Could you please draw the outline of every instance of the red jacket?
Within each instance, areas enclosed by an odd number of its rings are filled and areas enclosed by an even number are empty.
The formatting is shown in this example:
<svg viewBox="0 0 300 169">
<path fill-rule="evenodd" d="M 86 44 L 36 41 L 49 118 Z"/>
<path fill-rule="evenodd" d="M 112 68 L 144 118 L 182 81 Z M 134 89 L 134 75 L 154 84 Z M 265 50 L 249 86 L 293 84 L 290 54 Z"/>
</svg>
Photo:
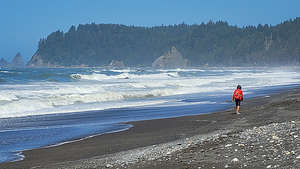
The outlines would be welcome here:
<svg viewBox="0 0 300 169">
<path fill-rule="evenodd" d="M 234 101 L 236 99 L 243 100 L 243 94 L 242 90 L 238 89 L 236 89 L 233 93 L 232 100 Z"/>
</svg>

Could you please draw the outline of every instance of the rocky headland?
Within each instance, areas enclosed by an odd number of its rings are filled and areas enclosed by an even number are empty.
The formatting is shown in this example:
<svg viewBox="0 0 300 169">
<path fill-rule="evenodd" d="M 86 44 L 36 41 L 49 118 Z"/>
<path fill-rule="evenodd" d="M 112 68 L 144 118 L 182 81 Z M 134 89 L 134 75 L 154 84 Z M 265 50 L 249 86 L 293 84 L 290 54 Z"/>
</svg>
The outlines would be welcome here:
<svg viewBox="0 0 300 169">
<path fill-rule="evenodd" d="M 154 27 L 129 26 L 117 24 L 80 24 L 77 26 L 71 26 L 69 30 L 65 32 L 58 30 L 51 33 L 45 38 L 40 39 L 37 50 L 28 65 L 33 66 L 51 66 L 70 67 L 80 65 L 85 65 L 91 67 L 108 66 L 112 60 L 116 60 L 123 61 L 126 66 L 133 67 L 139 66 L 144 67 L 149 67 L 153 63 L 153 67 L 174 67 L 172 63 L 180 67 L 184 67 L 185 63 L 184 59 L 188 59 L 191 66 L 203 66 L 207 65 L 214 66 L 267 66 L 300 65 L 299 48 L 296 42 L 300 40 L 300 17 L 294 19 L 285 21 L 280 24 L 272 26 L 267 24 L 254 26 L 249 25 L 241 28 L 229 24 L 223 21 L 189 25 L 187 24 L 154 26 Z M 173 48 L 169 54 L 168 53 L 156 60 L 160 56 L 167 51 L 174 45 L 181 52 L 180 56 Z M 173 58 L 177 58 L 178 62 L 171 62 Z"/>
</svg>

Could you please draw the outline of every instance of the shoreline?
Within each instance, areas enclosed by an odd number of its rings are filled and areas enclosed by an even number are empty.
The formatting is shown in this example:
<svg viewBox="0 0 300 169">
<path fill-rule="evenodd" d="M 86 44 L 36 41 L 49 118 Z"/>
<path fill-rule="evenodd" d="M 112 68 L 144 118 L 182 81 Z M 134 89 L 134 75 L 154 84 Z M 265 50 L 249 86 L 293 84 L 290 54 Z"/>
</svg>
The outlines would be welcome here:
<svg viewBox="0 0 300 169">
<path fill-rule="evenodd" d="M 209 114 L 198 115 L 164 119 L 142 121 L 126 123 L 134 126 L 128 130 L 116 133 L 112 133 L 101 135 L 86 139 L 53 147 L 49 147 L 31 150 L 23 152 L 25 156 L 24 160 L 15 162 L 1 163 L 0 168 L 26 168 L 52 166 L 49 168 L 56 168 L 64 166 L 67 168 L 69 164 L 73 162 L 77 165 L 80 165 L 80 160 L 87 159 L 97 159 L 114 154 L 137 149 L 149 146 L 165 144 L 171 143 L 178 140 L 183 140 L 195 136 L 211 135 L 213 133 L 236 130 L 240 130 L 256 126 L 260 126 L 272 122 L 272 118 L 263 118 L 263 122 L 257 120 L 256 114 L 250 114 L 249 109 L 253 109 L 257 111 L 266 104 L 271 104 L 283 98 L 288 98 L 292 95 L 299 94 L 299 87 L 281 91 L 281 93 L 273 94 L 268 97 L 261 96 L 247 100 L 242 106 L 242 115 L 234 115 L 232 110 L 226 110 Z M 249 118 L 252 123 L 243 124 L 244 118 Z M 280 121 L 289 119 L 288 115 L 286 118 L 279 118 L 274 120 Z M 244 114 L 243 110 L 247 110 Z"/>
</svg>

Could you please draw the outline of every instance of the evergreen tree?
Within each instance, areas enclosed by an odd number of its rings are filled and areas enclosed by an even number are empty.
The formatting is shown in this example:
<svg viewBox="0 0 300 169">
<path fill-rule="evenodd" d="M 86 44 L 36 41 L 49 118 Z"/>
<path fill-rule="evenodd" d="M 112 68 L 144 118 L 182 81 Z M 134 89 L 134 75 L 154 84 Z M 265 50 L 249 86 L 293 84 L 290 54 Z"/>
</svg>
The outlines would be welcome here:
<svg viewBox="0 0 300 169">
<path fill-rule="evenodd" d="M 248 26 L 239 29 L 237 26 L 230 26 L 227 22 L 219 21 L 190 25 L 184 23 L 176 25 L 148 27 L 144 27 L 128 26 L 116 24 L 81 24 L 76 28 L 73 24 L 66 33 L 59 31 L 53 32 L 45 39 L 39 41 L 37 54 L 40 56 L 44 63 L 66 66 L 86 64 L 84 65 L 97 66 L 107 65 L 113 60 L 118 60 L 122 61 L 129 66 L 138 66 L 136 65 L 150 66 L 154 60 L 174 46 L 191 62 L 193 66 L 210 65 L 215 66 L 226 65 L 230 66 L 257 65 L 283 65 L 298 64 L 300 61 L 300 17 L 293 20 L 289 20 L 275 26 L 266 25 Z"/>
</svg>

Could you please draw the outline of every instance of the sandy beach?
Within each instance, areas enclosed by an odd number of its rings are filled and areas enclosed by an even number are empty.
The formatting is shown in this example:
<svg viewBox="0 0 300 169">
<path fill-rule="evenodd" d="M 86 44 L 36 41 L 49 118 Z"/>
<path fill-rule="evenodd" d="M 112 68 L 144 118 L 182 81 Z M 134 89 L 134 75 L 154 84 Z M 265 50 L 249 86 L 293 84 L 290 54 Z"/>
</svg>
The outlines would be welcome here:
<svg viewBox="0 0 300 169">
<path fill-rule="evenodd" d="M 126 131 L 102 135 L 54 147 L 36 149 L 23 152 L 25 156 L 24 160 L 15 162 L 1 163 L 0 168 L 300 168 L 300 88 L 295 88 L 282 91 L 268 96 L 258 97 L 251 99 L 246 99 L 242 106 L 240 115 L 234 115 L 232 109 L 202 115 L 145 121 L 131 122 L 134 127 Z"/>
</svg>

